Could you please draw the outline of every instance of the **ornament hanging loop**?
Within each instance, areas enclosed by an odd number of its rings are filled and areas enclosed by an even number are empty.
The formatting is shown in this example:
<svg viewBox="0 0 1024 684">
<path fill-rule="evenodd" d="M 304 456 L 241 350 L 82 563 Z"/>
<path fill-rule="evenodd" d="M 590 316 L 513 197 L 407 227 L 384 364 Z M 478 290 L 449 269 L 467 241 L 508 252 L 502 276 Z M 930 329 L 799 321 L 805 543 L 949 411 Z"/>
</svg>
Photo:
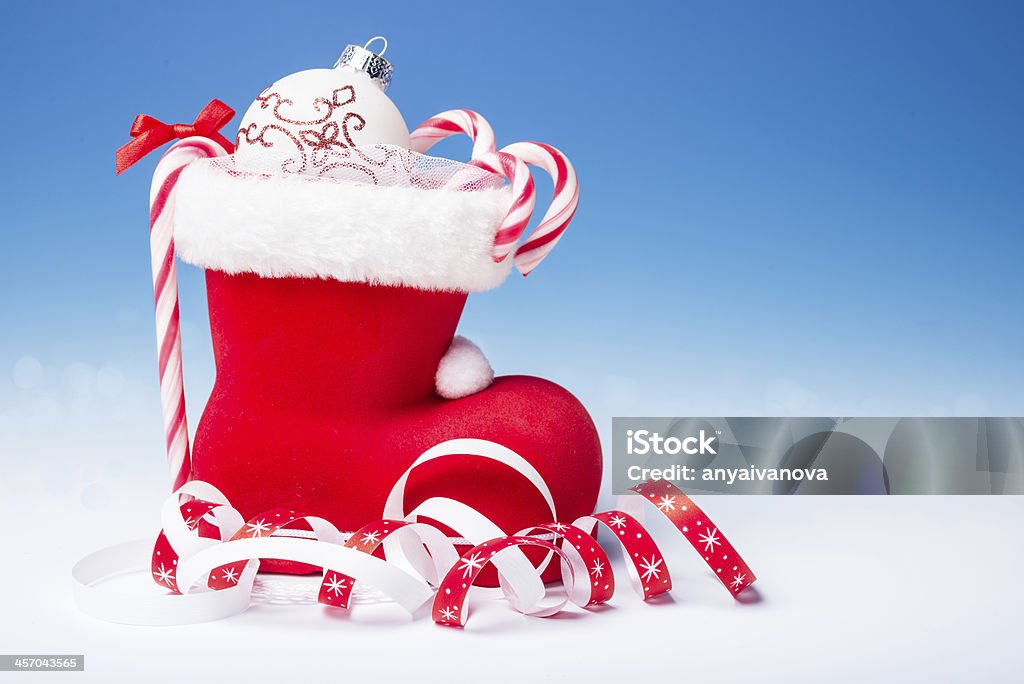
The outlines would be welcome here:
<svg viewBox="0 0 1024 684">
<path fill-rule="evenodd" d="M 379 56 L 383 56 L 386 51 L 388 47 L 388 43 L 387 38 L 381 35 L 377 35 L 368 40 L 364 45 L 363 48 L 369 50 L 369 46 L 375 42 L 379 40 L 383 42 L 383 46 L 381 50 L 375 53 Z"/>
</svg>

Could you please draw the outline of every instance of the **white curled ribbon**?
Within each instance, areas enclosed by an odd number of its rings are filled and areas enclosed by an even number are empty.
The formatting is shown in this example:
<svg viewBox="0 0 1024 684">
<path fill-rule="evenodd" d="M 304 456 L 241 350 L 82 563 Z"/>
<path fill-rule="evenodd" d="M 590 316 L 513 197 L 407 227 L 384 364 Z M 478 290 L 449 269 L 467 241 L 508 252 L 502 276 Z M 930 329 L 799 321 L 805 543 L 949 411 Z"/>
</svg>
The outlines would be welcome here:
<svg viewBox="0 0 1024 684">
<path fill-rule="evenodd" d="M 165 501 L 162 512 L 163 528 L 150 562 L 155 581 L 178 594 L 155 595 L 142 609 L 138 593 L 113 591 L 101 585 L 119 574 L 142 571 L 146 567 L 141 555 L 146 543 L 137 542 L 99 551 L 80 561 L 72 571 L 77 602 L 84 611 L 107 621 L 137 624 L 181 624 L 223 618 L 245 610 L 261 558 L 287 559 L 323 568 L 323 585 L 333 591 L 321 591 L 321 603 L 346 606 L 354 583 L 365 582 L 413 613 L 433 597 L 435 587 L 459 559 L 453 544 L 438 528 L 414 521 L 423 515 L 450 527 L 474 544 L 508 534 L 485 516 L 462 502 L 443 497 L 430 498 L 408 513 L 404 509 L 405 487 L 412 472 L 425 462 L 449 456 L 476 456 L 500 462 L 526 478 L 541 494 L 555 520 L 554 498 L 539 472 L 522 457 L 502 445 L 480 439 L 460 439 L 443 442 L 423 453 L 395 483 L 373 536 L 366 525 L 343 545 L 344 536 L 325 519 L 284 511 L 288 525 L 301 520 L 313 530 L 315 539 L 275 536 L 280 527 L 274 525 L 274 510 L 245 521 L 221 492 L 207 482 L 189 481 Z M 546 596 L 540 572 L 520 551 L 511 551 L 496 561 L 502 592 L 517 610 L 530 614 L 548 614 L 540 605 Z M 378 542 L 383 543 L 385 560 L 371 555 Z M 199 534 L 202 522 L 215 530 L 216 537 Z M 227 585 L 217 571 L 230 572 Z M 369 536 L 374 543 L 361 545 L 361 538 Z M 384 532 L 387 524 L 394 525 L 394 533 Z"/>
<path fill-rule="evenodd" d="M 557 521 L 553 497 L 539 472 L 526 460 L 501 444 L 475 438 L 445 441 L 423 453 L 398 480 L 386 500 L 384 519 L 368 524 L 347 538 L 327 520 L 284 509 L 272 509 L 245 522 L 220 491 L 206 482 L 187 482 L 163 504 L 163 529 L 152 547 L 146 542 L 130 542 L 98 551 L 80 560 L 72 569 L 76 602 L 84 612 L 104 620 L 126 624 L 171 625 L 216 620 L 244 611 L 249 605 L 260 558 L 277 558 L 321 567 L 323 574 L 318 602 L 347 609 L 354 584 L 364 581 L 413 614 L 433 597 L 432 617 L 439 625 L 463 626 L 467 619 L 470 590 L 483 568 L 492 564 L 498 572 L 500 590 L 517 611 L 538 617 L 558 613 L 569 602 L 584 608 L 606 602 L 616 589 L 608 558 L 592 533 L 601 524 L 619 541 L 632 583 L 645 600 L 671 590 L 672 584 L 662 553 L 640 521 L 620 509 L 580 517 L 571 526 Z M 491 459 L 511 468 L 534 486 L 547 503 L 553 520 L 509 535 L 480 512 L 459 501 L 444 497 L 431 497 L 407 512 L 404 503 L 406 485 L 415 468 L 434 459 L 466 455 Z M 732 546 L 697 505 L 671 483 L 658 481 L 641 483 L 632 491 L 667 517 L 700 554 L 735 598 L 757 578 Z M 128 573 L 146 571 L 146 550 L 151 549 L 149 569 L 155 582 L 167 590 L 162 593 L 110 589 L 107 581 Z M 547 595 L 541 575 L 549 561 L 558 557 L 565 595 Z M 475 545 L 459 557 L 452 540 L 435 526 L 417 521 L 422 515 L 454 530 Z M 524 546 L 547 550 L 545 560 L 536 568 L 523 552 Z M 314 539 L 283 535 L 298 523 L 312 530 Z M 381 546 L 384 558 L 372 555 Z"/>
<path fill-rule="evenodd" d="M 384 506 L 384 517 L 414 520 L 421 516 L 430 518 L 450 528 L 474 545 L 509 534 L 485 516 L 466 504 L 446 497 L 432 497 L 422 502 L 411 511 L 405 512 L 404 501 L 407 482 L 415 469 L 424 463 L 446 457 L 467 455 L 490 459 L 507 466 L 528 480 L 542 496 L 548 506 L 552 521 L 557 520 L 557 513 L 551 492 L 540 473 L 524 458 L 509 448 L 491 441 L 471 438 L 462 438 L 443 442 L 429 449 L 418 457 L 393 486 Z M 546 595 L 541 575 L 550 558 L 550 554 L 537 568 L 519 549 L 497 556 L 494 562 L 498 575 L 500 589 L 516 610 L 526 614 L 537 614 L 545 611 L 540 606 Z"/>
<path fill-rule="evenodd" d="M 168 499 L 163 508 L 163 529 L 154 548 L 151 542 L 130 542 L 98 551 L 80 560 L 71 570 L 76 602 L 84 612 L 107 621 L 129 624 L 156 625 L 186 624 L 219 619 L 244 611 L 249 605 L 260 558 L 276 558 L 309 564 L 325 569 L 320 602 L 337 606 L 326 587 L 335 589 L 334 596 L 340 596 L 340 587 L 364 581 L 413 614 L 433 597 L 432 585 L 445 575 L 459 557 L 454 546 L 440 530 L 429 525 L 400 523 L 394 539 L 417 541 L 390 545 L 385 550 L 387 561 L 341 543 L 344 537 L 328 520 L 295 514 L 285 518 L 288 525 L 301 521 L 312 529 L 316 539 L 275 536 L 268 521 L 281 513 L 267 512 L 246 523 L 217 489 L 205 482 L 189 482 Z M 159 594 L 111 589 L 103 584 L 119 576 L 146 570 L 147 550 L 151 553 L 150 568 L 155 581 L 172 593 Z M 199 534 L 202 521 L 216 527 L 217 538 Z M 182 512 L 196 508 L 199 517 L 188 520 Z M 230 579 L 227 583 L 215 571 L 223 570 Z M 180 504 L 185 495 L 197 498 Z M 339 578 L 348 578 L 348 583 L 340 584 Z"/>
</svg>

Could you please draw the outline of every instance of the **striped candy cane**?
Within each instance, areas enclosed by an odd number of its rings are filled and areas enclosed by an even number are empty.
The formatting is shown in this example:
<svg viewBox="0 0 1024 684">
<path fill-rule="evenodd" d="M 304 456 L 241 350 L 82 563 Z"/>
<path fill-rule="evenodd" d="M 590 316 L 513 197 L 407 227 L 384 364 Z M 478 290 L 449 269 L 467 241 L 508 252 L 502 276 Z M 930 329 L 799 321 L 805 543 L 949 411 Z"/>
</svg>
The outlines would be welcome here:
<svg viewBox="0 0 1024 684">
<path fill-rule="evenodd" d="M 514 202 L 495 236 L 492 257 L 497 263 L 504 260 L 513 249 L 528 224 L 535 206 L 535 186 L 526 164 L 531 164 L 542 168 L 552 176 L 555 186 L 553 201 L 537 229 L 516 252 L 516 265 L 525 276 L 532 271 L 554 247 L 565 231 L 578 206 L 578 183 L 574 169 L 564 154 L 552 146 L 533 142 L 514 143 L 496 152 L 494 131 L 482 116 L 469 110 L 449 110 L 427 120 L 411 133 L 411 146 L 414 151 L 424 153 L 440 140 L 456 134 L 466 134 L 474 143 L 471 164 L 506 177 L 512 184 Z"/>
<path fill-rule="evenodd" d="M 538 227 L 515 252 L 516 267 L 525 275 L 529 274 L 547 255 L 563 235 L 577 208 L 579 200 L 578 182 L 574 168 L 562 152 L 552 146 L 535 142 L 519 142 L 504 147 L 499 153 L 510 154 L 529 164 L 542 168 L 551 176 L 554 183 L 554 196 L 551 204 Z"/>
<path fill-rule="evenodd" d="M 486 163 L 497 163 L 502 170 L 501 174 L 511 181 L 513 202 L 496 234 L 492 250 L 492 260 L 497 263 L 502 262 L 511 252 L 528 225 L 532 216 L 536 201 L 535 184 L 529 169 L 523 160 L 507 152 L 492 152 L 485 156 Z"/>
<path fill-rule="evenodd" d="M 424 153 L 441 140 L 454 135 L 463 134 L 473 140 L 473 147 L 471 164 L 487 171 L 501 175 L 510 181 L 512 187 L 513 203 L 498 229 L 492 249 L 492 259 L 496 262 L 501 262 L 509 255 L 531 219 L 535 204 L 535 185 L 528 168 L 524 162 L 513 155 L 495 151 L 496 143 L 492 127 L 480 114 L 469 110 L 460 109 L 447 111 L 430 118 L 415 129 L 410 136 L 411 148 L 417 152 Z"/>
<path fill-rule="evenodd" d="M 410 146 L 413 151 L 424 153 L 441 140 L 454 135 L 465 134 L 473 141 L 472 159 L 479 160 L 488 153 L 493 153 L 496 149 L 496 140 L 492 127 L 481 115 L 470 110 L 458 109 L 443 112 L 423 122 L 410 134 Z M 497 166 L 486 168 L 491 172 L 501 174 L 503 170 Z"/>
<path fill-rule="evenodd" d="M 158 163 L 152 182 L 150 196 L 151 251 L 155 303 L 160 389 L 169 473 L 174 491 L 189 480 L 191 469 L 190 452 L 182 374 L 182 356 L 173 228 L 174 191 L 181 173 L 188 164 L 198 159 L 225 155 L 230 151 L 221 144 L 203 136 L 192 136 L 184 139 L 172 146 Z"/>
</svg>

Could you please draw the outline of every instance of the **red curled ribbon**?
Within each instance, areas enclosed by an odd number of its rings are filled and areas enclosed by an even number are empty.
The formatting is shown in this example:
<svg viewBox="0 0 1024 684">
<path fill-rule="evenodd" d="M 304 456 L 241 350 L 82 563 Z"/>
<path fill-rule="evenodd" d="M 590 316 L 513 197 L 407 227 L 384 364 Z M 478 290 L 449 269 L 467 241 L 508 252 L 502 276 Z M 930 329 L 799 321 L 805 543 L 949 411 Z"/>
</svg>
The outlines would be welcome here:
<svg viewBox="0 0 1024 684">
<path fill-rule="evenodd" d="M 199 113 L 192 124 L 166 124 L 153 117 L 143 114 L 137 116 L 130 130 L 132 140 L 116 151 L 116 171 L 118 175 L 147 155 L 161 146 L 175 139 L 181 139 L 193 136 L 200 136 L 210 138 L 226 149 L 229 153 L 233 151 L 233 144 L 218 132 L 236 115 L 234 110 L 218 99 L 212 99 Z"/>
</svg>

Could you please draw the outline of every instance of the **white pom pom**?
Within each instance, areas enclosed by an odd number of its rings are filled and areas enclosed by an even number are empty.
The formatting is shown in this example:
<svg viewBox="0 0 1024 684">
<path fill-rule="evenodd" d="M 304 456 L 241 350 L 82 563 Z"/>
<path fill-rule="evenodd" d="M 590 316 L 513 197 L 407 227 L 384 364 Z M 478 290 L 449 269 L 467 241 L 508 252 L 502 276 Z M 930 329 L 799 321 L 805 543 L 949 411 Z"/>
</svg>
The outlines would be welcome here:
<svg viewBox="0 0 1024 684">
<path fill-rule="evenodd" d="M 465 337 L 456 335 L 448 350 L 439 363 L 435 379 L 437 394 L 447 399 L 456 399 L 473 394 L 485 389 L 493 383 L 494 373 L 490 363 L 479 347 Z"/>
</svg>

